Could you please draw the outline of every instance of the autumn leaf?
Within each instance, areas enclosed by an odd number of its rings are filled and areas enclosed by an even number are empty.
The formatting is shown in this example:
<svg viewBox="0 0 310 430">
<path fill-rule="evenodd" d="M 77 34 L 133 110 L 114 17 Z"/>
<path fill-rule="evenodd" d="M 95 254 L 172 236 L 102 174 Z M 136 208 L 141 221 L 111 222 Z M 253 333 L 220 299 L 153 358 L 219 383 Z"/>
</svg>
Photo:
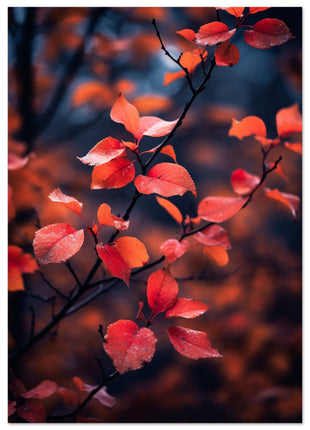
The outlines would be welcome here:
<svg viewBox="0 0 310 430">
<path fill-rule="evenodd" d="M 296 219 L 296 212 L 298 209 L 300 201 L 299 197 L 297 195 L 281 192 L 277 189 L 264 188 L 265 193 L 266 197 L 276 200 L 282 203 L 288 207 L 290 209 L 294 219 Z"/>
<path fill-rule="evenodd" d="M 177 299 L 174 305 L 166 311 L 165 317 L 168 318 L 180 317 L 187 318 L 194 318 L 199 316 L 206 312 L 210 307 L 198 300 L 192 299 L 181 298 L 177 298 Z"/>
<path fill-rule="evenodd" d="M 182 196 L 187 191 L 191 191 L 196 197 L 197 195 L 195 185 L 188 171 L 182 166 L 170 163 L 159 163 L 151 168 L 147 175 L 148 176 L 140 175 L 135 178 L 135 185 L 139 192 L 143 194 L 149 194 L 156 193 L 162 196 L 167 197 L 178 195 Z"/>
<path fill-rule="evenodd" d="M 156 111 L 164 111 L 168 110 L 171 106 L 172 102 L 170 98 L 166 96 L 157 94 L 147 94 L 136 97 L 133 102 L 140 114 L 148 115 Z"/>
<path fill-rule="evenodd" d="M 117 249 L 116 249 L 114 245 L 109 244 L 105 245 L 102 243 L 97 243 L 96 248 L 98 255 L 105 265 L 109 273 L 113 276 L 123 280 L 129 288 L 129 281 L 130 277 L 131 269 L 128 263 L 124 259 Z"/>
<path fill-rule="evenodd" d="M 135 322 L 128 320 L 120 320 L 108 326 L 107 334 L 105 336 L 103 346 L 106 352 L 112 360 L 117 371 L 122 374 L 130 370 L 135 370 L 141 368 L 146 363 L 151 361 L 155 352 L 155 345 L 157 340 L 151 330 L 144 327 L 140 329 Z"/>
<path fill-rule="evenodd" d="M 9 291 L 25 290 L 22 275 L 24 273 L 34 273 L 38 268 L 37 264 L 31 254 L 24 253 L 22 249 L 16 246 L 10 245 L 8 247 L 8 287 Z"/>
<path fill-rule="evenodd" d="M 176 31 L 176 33 L 180 35 L 189 41 L 193 42 L 195 39 L 196 35 L 194 31 L 190 29 L 182 29 L 184 30 Z"/>
<path fill-rule="evenodd" d="M 154 116 L 144 116 L 140 118 L 139 127 L 135 135 L 135 136 L 139 143 L 143 136 L 157 137 L 161 137 L 167 135 L 173 129 L 176 124 L 178 120 L 172 121 L 166 121 Z"/>
<path fill-rule="evenodd" d="M 177 223 L 182 224 L 183 218 L 183 217 L 180 211 L 173 203 L 168 200 L 161 197 L 156 196 L 156 199 L 159 205 L 163 207 L 175 220 Z"/>
<path fill-rule="evenodd" d="M 271 7 L 249 7 L 249 10 L 250 14 L 254 14 L 268 9 Z"/>
<path fill-rule="evenodd" d="M 232 173 L 231 178 L 231 183 L 232 187 L 235 192 L 236 193 L 240 195 L 246 195 L 250 193 L 260 182 L 260 178 L 256 175 L 251 174 L 244 170 L 240 168 L 239 168 Z"/>
<path fill-rule="evenodd" d="M 171 158 L 177 163 L 176 156 L 174 149 L 172 145 L 165 145 L 160 151 L 160 153 L 165 154 Z M 149 150 L 144 151 L 139 154 L 141 155 L 147 153 L 153 153 L 158 149 L 160 145 L 157 145 L 157 146 Z"/>
<path fill-rule="evenodd" d="M 117 239 L 115 243 L 115 246 L 117 250 L 129 266 L 131 269 L 143 266 L 148 262 L 149 258 L 145 245 L 141 241 L 134 237 L 124 236 Z"/>
<path fill-rule="evenodd" d="M 173 306 L 177 298 L 178 292 L 178 285 L 175 279 L 171 275 L 169 269 L 160 269 L 154 272 L 149 276 L 147 286 L 147 300 L 153 314 L 157 314 L 165 311 L 172 306 Z"/>
<path fill-rule="evenodd" d="M 26 421 L 30 423 L 42 423 L 46 422 L 46 411 L 43 405 L 40 403 L 34 402 L 36 401 L 27 400 L 21 405 L 17 407 L 17 412 L 20 417 L 21 417 Z"/>
<path fill-rule="evenodd" d="M 139 113 L 135 106 L 128 102 L 122 93 L 120 93 L 118 98 L 113 105 L 110 115 L 112 120 L 119 123 L 123 124 L 127 131 L 135 136 L 137 131 L 139 127 L 140 120 Z"/>
<path fill-rule="evenodd" d="M 244 7 L 216 7 L 216 9 L 224 10 L 230 14 L 236 17 L 237 18 L 243 17 Z"/>
<path fill-rule="evenodd" d="M 135 174 L 135 168 L 132 162 L 125 158 L 117 158 L 119 159 L 114 159 L 105 164 L 99 166 L 95 166 L 92 173 L 92 178 L 91 189 L 103 189 L 120 188 L 124 186 L 134 180 Z"/>
<path fill-rule="evenodd" d="M 60 263 L 69 259 L 79 251 L 84 241 L 84 230 L 82 229 L 76 231 L 71 225 L 64 223 L 58 223 L 54 224 L 51 224 L 42 228 L 35 233 L 35 237 L 33 243 L 34 251 L 37 261 L 42 264 Z"/>
<path fill-rule="evenodd" d="M 29 398 L 44 399 L 51 396 L 53 394 L 57 391 L 57 384 L 53 381 L 47 380 L 43 380 L 39 385 L 32 389 L 22 394 L 21 397 L 25 398 Z"/>
<path fill-rule="evenodd" d="M 27 164 L 29 160 L 29 156 L 21 157 L 13 153 L 8 152 L 8 170 L 17 170 L 22 168 Z"/>
<path fill-rule="evenodd" d="M 240 211 L 247 199 L 242 197 L 207 197 L 202 200 L 198 206 L 198 216 L 207 221 L 216 222 L 221 222 L 225 221 L 233 216 Z"/>
<path fill-rule="evenodd" d="M 284 146 L 288 149 L 292 151 L 297 153 L 302 154 L 302 143 L 300 142 L 294 142 L 292 143 L 288 142 L 284 142 Z"/>
<path fill-rule="evenodd" d="M 216 358 L 221 357 L 218 351 L 213 348 L 210 342 L 207 338 L 207 334 L 205 332 L 197 331 L 182 327 L 174 326 L 175 327 L 170 327 L 167 331 L 170 341 L 175 349 L 181 354 L 187 357 L 192 359 L 207 358 Z"/>
<path fill-rule="evenodd" d="M 100 225 L 107 225 L 115 227 L 116 229 L 121 231 L 127 229 L 129 225 L 129 221 L 127 221 L 123 220 L 123 219 L 111 214 L 111 208 L 108 204 L 104 203 L 102 203 L 99 207 L 97 211 L 97 218 Z"/>
<path fill-rule="evenodd" d="M 73 197 L 66 195 L 58 188 L 54 190 L 48 195 L 49 199 L 54 202 L 59 203 L 66 207 L 77 214 L 80 215 L 82 210 L 83 204 Z"/>
<path fill-rule="evenodd" d="M 237 29 L 229 30 L 228 26 L 222 22 L 216 21 L 201 26 L 196 36 L 195 42 L 199 45 L 211 45 L 209 46 L 215 45 L 218 43 L 223 42 L 231 38 Z"/>
<path fill-rule="evenodd" d="M 286 43 L 288 40 L 293 38 L 288 28 L 284 22 L 280 20 L 272 18 L 266 18 L 259 21 L 250 29 L 244 31 L 244 38 L 247 44 L 258 49 L 266 49 Z"/>
<path fill-rule="evenodd" d="M 194 234 L 194 238 L 199 242 L 205 245 L 210 246 L 221 246 L 225 249 L 230 249 L 231 245 L 227 230 L 217 224 L 213 224 Z"/>
<path fill-rule="evenodd" d="M 116 402 L 116 398 L 112 396 L 107 393 L 107 388 L 108 387 L 104 386 L 93 396 L 93 398 L 98 400 L 101 405 L 111 408 L 115 406 Z M 94 386 L 84 383 L 81 379 L 77 377 L 73 377 L 73 381 L 79 390 L 79 391 L 83 392 L 90 393 L 95 389 L 98 387 Z"/>
<path fill-rule="evenodd" d="M 84 157 L 77 157 L 82 163 L 87 164 L 92 166 L 96 166 L 107 163 L 107 162 L 124 154 L 126 149 L 126 147 L 123 143 L 118 140 L 111 137 L 107 137 L 98 142 Z"/>
<path fill-rule="evenodd" d="M 215 246 L 205 246 L 203 249 L 203 253 L 213 261 L 216 265 L 221 266 L 225 266 L 229 261 L 229 257 L 227 252 L 226 249 L 219 245 Z"/>
<path fill-rule="evenodd" d="M 302 132 L 302 117 L 300 113 L 298 104 L 297 103 L 287 108 L 283 108 L 278 111 L 276 115 L 276 123 L 278 136 L 282 138 L 286 138 L 290 136 L 293 132 Z"/>
<path fill-rule="evenodd" d="M 164 255 L 168 263 L 170 264 L 177 260 L 179 258 L 188 250 L 189 246 L 189 242 L 185 240 L 181 242 L 175 239 L 169 239 L 167 240 L 161 244 L 160 249 L 161 251 Z"/>
<path fill-rule="evenodd" d="M 233 44 L 231 44 L 229 40 L 227 40 L 219 45 L 216 49 L 215 54 L 215 58 L 217 66 L 228 66 L 230 67 L 235 65 L 239 62 L 240 54 L 239 50 L 237 46 Z"/>
<path fill-rule="evenodd" d="M 72 96 L 72 106 L 75 107 L 84 106 L 82 105 L 88 104 L 92 105 L 95 109 L 103 109 L 108 107 L 113 102 L 114 96 L 114 92 L 111 87 L 107 85 L 102 82 L 96 81 L 88 81 L 80 84 L 74 89 Z"/>
<path fill-rule="evenodd" d="M 185 72 L 186 71 L 181 70 L 177 72 L 167 72 L 164 77 L 164 86 L 166 86 L 173 82 L 174 81 L 178 79 L 182 78 L 186 75 Z"/>
<path fill-rule="evenodd" d="M 248 116 L 239 121 L 235 119 L 232 120 L 232 125 L 229 131 L 229 136 L 235 136 L 240 140 L 244 138 L 252 135 L 256 135 L 266 137 L 267 132 L 265 124 L 261 118 L 254 116 Z"/>
</svg>

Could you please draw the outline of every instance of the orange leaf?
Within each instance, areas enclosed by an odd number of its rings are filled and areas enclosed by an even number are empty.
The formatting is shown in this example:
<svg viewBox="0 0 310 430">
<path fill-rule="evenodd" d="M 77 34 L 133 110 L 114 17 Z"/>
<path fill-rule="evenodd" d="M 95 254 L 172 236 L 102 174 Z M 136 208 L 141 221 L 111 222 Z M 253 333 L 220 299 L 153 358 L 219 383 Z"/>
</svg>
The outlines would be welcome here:
<svg viewBox="0 0 310 430">
<path fill-rule="evenodd" d="M 297 153 L 302 154 L 302 143 L 300 142 L 296 142 L 292 143 L 288 142 L 284 142 L 284 146 L 288 149 L 292 151 Z"/>
<path fill-rule="evenodd" d="M 242 138 L 247 137 L 252 135 L 256 135 L 266 137 L 267 132 L 266 131 L 266 127 L 264 122 L 261 118 L 254 116 L 249 116 L 239 121 L 235 119 L 232 120 L 232 125 L 229 131 L 229 136 L 235 136 L 241 140 Z"/>
<path fill-rule="evenodd" d="M 185 71 L 181 70 L 182 71 L 174 72 L 168 72 L 165 74 L 164 81 L 164 85 L 166 86 L 170 84 L 172 82 L 176 80 L 185 76 Z"/>
<path fill-rule="evenodd" d="M 225 249 L 230 249 L 231 245 L 228 233 L 225 229 L 218 225 L 214 224 L 209 226 L 205 228 L 201 231 L 196 233 L 193 237 L 199 242 L 205 245 L 212 246 L 221 246 Z"/>
<path fill-rule="evenodd" d="M 193 73 L 197 65 L 201 63 L 201 59 L 199 50 L 197 49 L 191 52 L 186 52 L 182 55 L 180 59 L 180 63 L 183 67 L 187 69 L 189 73 Z M 204 61 L 206 58 L 206 53 L 204 53 L 203 55 Z"/>
<path fill-rule="evenodd" d="M 132 162 L 127 159 L 123 158 L 114 159 L 104 164 L 99 166 L 95 166 L 92 173 L 92 181 L 91 188 L 93 189 L 116 188 L 120 188 L 128 184 L 134 179 L 135 175 L 135 168 Z"/>
<path fill-rule="evenodd" d="M 122 374 L 130 370 L 134 370 L 143 367 L 144 363 L 147 363 L 151 361 L 155 352 L 155 345 L 157 340 L 151 330 L 144 327 L 140 329 L 135 322 L 128 320 L 120 320 L 108 326 L 107 334 L 104 339 L 103 347 L 112 360 L 117 371 Z"/>
<path fill-rule="evenodd" d="M 112 120 L 116 122 L 120 123 L 124 125 L 127 131 L 134 135 L 135 135 L 139 127 L 140 118 L 138 111 L 134 105 L 128 102 L 121 92 L 118 98 L 112 107 L 110 115 Z"/>
<path fill-rule="evenodd" d="M 201 26 L 196 36 L 195 43 L 202 45 L 211 45 L 209 46 L 215 45 L 218 43 L 223 42 L 231 38 L 237 29 L 229 30 L 228 26 L 222 22 L 216 21 Z"/>
<path fill-rule="evenodd" d="M 155 111 L 164 111 L 170 108 L 172 103 L 171 99 L 168 97 L 162 95 L 152 94 L 148 94 L 141 96 L 137 97 L 133 100 L 134 104 L 140 113 L 144 115 L 147 115 L 154 112 Z"/>
<path fill-rule="evenodd" d="M 147 286 L 147 300 L 150 307 L 154 315 L 165 311 L 175 304 L 178 293 L 178 285 L 175 279 L 171 276 L 168 268 L 164 269 L 160 269 L 154 272 L 149 276 Z"/>
<path fill-rule="evenodd" d="M 289 137 L 292 133 L 297 132 L 302 132 L 302 117 L 299 111 L 298 103 L 296 103 L 290 107 L 281 109 L 277 112 L 276 117 L 276 121 L 278 136 L 284 138 Z"/>
<path fill-rule="evenodd" d="M 24 281 L 23 283 L 22 273 L 32 273 L 38 269 L 37 263 L 31 255 L 27 253 L 24 253 L 22 249 L 16 246 L 10 245 L 8 247 L 8 287 L 9 291 L 24 290 Z"/>
<path fill-rule="evenodd" d="M 44 227 L 37 231 L 34 238 L 33 245 L 36 258 L 41 264 L 60 263 L 69 259 L 79 251 L 84 241 L 84 230 L 82 229 L 76 231 L 71 225 L 64 223 L 56 223 Z"/>
<path fill-rule="evenodd" d="M 140 118 L 139 128 L 135 134 L 135 136 L 139 142 L 143 136 L 160 137 L 167 135 L 173 129 L 176 124 L 178 120 L 172 121 L 166 121 L 154 116 L 144 116 Z"/>
<path fill-rule="evenodd" d="M 186 39 L 192 42 L 195 40 L 195 36 L 196 36 L 194 31 L 190 29 L 185 29 L 175 32 L 180 35 Z"/>
<path fill-rule="evenodd" d="M 185 240 L 181 242 L 175 239 L 169 239 L 167 240 L 161 244 L 160 249 L 163 254 L 164 254 L 167 261 L 170 264 L 177 260 L 179 258 L 188 250 L 189 246 L 189 241 Z"/>
<path fill-rule="evenodd" d="M 78 107 L 88 103 L 93 106 L 97 109 L 101 109 L 106 108 L 111 105 L 115 96 L 113 91 L 110 86 L 98 81 L 88 81 L 81 84 L 73 91 L 72 98 L 72 103 L 73 107 Z"/>
<path fill-rule="evenodd" d="M 168 146 L 164 146 L 159 152 L 167 155 L 170 157 L 177 163 L 176 156 L 174 149 L 172 145 L 166 145 Z M 153 153 L 158 149 L 160 145 L 157 145 L 157 146 L 149 150 L 144 151 L 140 153 L 140 155 L 142 154 L 149 153 Z"/>
<path fill-rule="evenodd" d="M 185 192 L 190 191 L 196 196 L 197 196 L 195 185 L 188 171 L 182 166 L 170 163 L 160 163 L 151 168 L 147 175 L 148 176 L 138 175 L 135 180 L 135 185 L 139 192 L 145 194 L 149 194 L 156 193 L 162 196 L 167 197 L 178 195 L 182 196 Z"/>
<path fill-rule="evenodd" d="M 181 317 L 186 318 L 194 318 L 206 312 L 210 307 L 203 303 L 198 300 L 182 298 L 177 298 L 177 299 L 174 305 L 166 311 L 165 317 L 168 318 Z"/>
<path fill-rule="evenodd" d="M 207 256 L 216 264 L 220 266 L 222 266 L 226 265 L 229 261 L 229 257 L 227 252 L 223 247 L 218 245 L 219 246 L 207 246 L 203 248 L 203 253 Z"/>
<path fill-rule="evenodd" d="M 247 44 L 255 48 L 260 49 L 266 49 L 286 43 L 289 39 L 293 38 L 288 28 L 284 22 L 280 20 L 272 18 L 266 18 L 257 22 L 251 29 L 245 30 L 244 34 L 244 38 Z"/>
<path fill-rule="evenodd" d="M 205 197 L 200 203 L 198 207 L 198 215 L 203 219 L 207 221 L 216 222 L 222 222 L 230 218 L 240 211 L 247 199 L 242 197 Z"/>
<path fill-rule="evenodd" d="M 129 281 L 131 270 L 130 266 L 124 259 L 115 247 L 114 245 L 103 245 L 102 243 L 98 243 L 96 246 L 97 253 L 100 258 L 104 263 L 109 273 L 113 276 L 122 279 L 126 284 L 129 288 Z"/>
<path fill-rule="evenodd" d="M 232 187 L 235 192 L 236 193 L 240 195 L 246 195 L 250 193 L 260 182 L 260 178 L 256 175 L 253 175 L 240 168 L 239 168 L 232 173 L 231 178 L 231 183 Z"/>
<path fill-rule="evenodd" d="M 228 7 L 224 8 L 220 7 L 216 7 L 216 9 L 219 9 L 224 10 L 230 14 L 236 17 L 237 18 L 243 17 L 244 7 Z"/>
<path fill-rule="evenodd" d="M 116 240 L 115 247 L 122 257 L 124 259 L 131 269 L 142 266 L 148 262 L 149 258 L 145 245 L 140 241 L 136 237 L 124 236 Z"/>
<path fill-rule="evenodd" d="M 239 50 L 237 46 L 233 44 L 231 44 L 229 40 L 227 40 L 219 45 L 216 50 L 215 53 L 215 58 L 217 66 L 227 66 L 231 67 L 238 63 L 239 62 L 240 54 Z"/>
<path fill-rule="evenodd" d="M 268 9 L 271 7 L 249 7 L 249 10 L 250 14 L 254 14 Z"/>
<path fill-rule="evenodd" d="M 268 188 L 264 188 L 265 193 L 266 197 L 272 198 L 273 199 L 279 201 L 285 205 L 290 209 L 294 219 L 296 219 L 296 212 L 298 209 L 300 201 L 299 197 L 296 195 L 281 192 L 277 189 L 272 190 Z"/>
<path fill-rule="evenodd" d="M 107 204 L 104 203 L 100 205 L 98 209 L 97 214 L 98 221 L 100 225 L 107 225 L 115 227 L 116 229 L 121 231 L 127 229 L 129 225 L 129 221 L 126 221 L 121 218 L 118 217 L 111 214 L 111 207 Z"/>
<path fill-rule="evenodd" d="M 168 200 L 161 197 L 156 196 L 156 199 L 159 205 L 160 205 L 175 219 L 177 223 L 182 224 L 183 217 L 181 213 L 177 207 L 171 202 Z"/>
<path fill-rule="evenodd" d="M 110 137 L 106 137 L 108 138 L 103 139 L 99 142 L 83 157 L 77 157 L 82 163 L 87 164 L 93 166 L 100 165 L 106 163 L 115 158 L 120 156 L 125 153 L 126 148 L 124 144 L 116 139 Z"/>
<path fill-rule="evenodd" d="M 79 215 L 81 215 L 83 204 L 74 198 L 70 196 L 63 194 L 61 190 L 58 188 L 52 191 L 48 196 L 48 197 L 51 201 L 60 203 L 72 211 Z"/>
</svg>

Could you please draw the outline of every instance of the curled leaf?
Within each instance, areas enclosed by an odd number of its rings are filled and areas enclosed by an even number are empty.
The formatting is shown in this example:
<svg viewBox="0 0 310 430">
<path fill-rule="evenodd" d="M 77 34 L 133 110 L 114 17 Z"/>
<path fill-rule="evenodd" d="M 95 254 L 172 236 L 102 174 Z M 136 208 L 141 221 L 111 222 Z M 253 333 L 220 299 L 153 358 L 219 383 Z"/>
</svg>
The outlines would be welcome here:
<svg viewBox="0 0 310 430">
<path fill-rule="evenodd" d="M 72 211 L 79 215 L 81 215 L 83 204 L 73 197 L 66 195 L 58 188 L 52 191 L 48 196 L 49 199 L 54 202 L 60 203 Z"/>
<path fill-rule="evenodd" d="M 299 197 L 297 195 L 286 193 L 281 192 L 277 189 L 272 190 L 268 188 L 264 188 L 265 193 L 266 197 L 276 200 L 282 203 L 288 207 L 290 209 L 294 219 L 296 218 L 296 212 L 298 209 L 300 201 Z"/>
<path fill-rule="evenodd" d="M 100 225 L 107 225 L 115 227 L 116 229 L 121 231 L 127 229 L 129 225 L 129 221 L 126 221 L 121 218 L 118 217 L 111 214 L 111 208 L 108 204 L 104 203 L 99 206 L 99 207 L 97 211 L 97 218 Z"/>
</svg>

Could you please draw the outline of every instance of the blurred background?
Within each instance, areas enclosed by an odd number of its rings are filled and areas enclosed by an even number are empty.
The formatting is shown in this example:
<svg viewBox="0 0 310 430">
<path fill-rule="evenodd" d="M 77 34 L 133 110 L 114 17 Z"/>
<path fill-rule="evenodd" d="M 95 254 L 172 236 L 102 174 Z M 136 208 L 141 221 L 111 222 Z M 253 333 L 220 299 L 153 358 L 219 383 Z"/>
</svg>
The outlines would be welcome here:
<svg viewBox="0 0 310 430">
<path fill-rule="evenodd" d="M 131 139 L 124 127 L 110 120 L 110 110 L 120 91 L 137 107 L 141 115 L 154 115 L 166 120 L 177 120 L 191 94 L 184 78 L 164 87 L 164 73 L 177 71 L 177 67 L 162 51 L 151 22 L 155 18 L 167 48 L 175 56 L 192 49 L 192 45 L 175 32 L 187 27 L 197 31 L 201 25 L 216 19 L 216 8 L 163 8 L 159 7 L 103 8 L 44 7 L 38 8 L 15 7 L 8 9 L 8 143 L 9 153 L 25 161 L 9 169 L 9 243 L 31 253 L 34 234 L 39 225 L 66 221 L 76 228 L 84 227 L 79 217 L 49 200 L 47 195 L 56 187 L 84 203 L 83 216 L 89 224 L 96 222 L 96 210 L 101 203 L 109 203 L 115 215 L 122 214 L 134 192 L 133 184 L 114 190 L 90 190 L 92 168 L 82 164 L 76 157 L 84 156 L 98 141 L 108 136 L 126 140 Z M 127 373 L 109 383 L 108 392 L 118 400 L 114 409 L 104 408 L 92 400 L 82 415 L 96 417 L 105 422 L 146 422 L 273 423 L 302 422 L 302 384 L 302 239 L 301 204 L 295 222 L 288 208 L 258 192 L 250 206 L 222 225 L 229 231 L 232 247 L 227 265 L 218 267 L 202 253 L 202 245 L 193 245 L 190 251 L 172 266 L 172 275 L 183 278 L 204 274 L 204 280 L 179 281 L 180 296 L 199 299 L 212 307 L 206 314 L 193 320 L 179 320 L 172 323 L 207 332 L 214 347 L 224 355 L 221 359 L 190 360 L 178 354 L 163 335 L 158 336 L 157 349 L 152 362 L 140 370 Z M 171 198 L 184 215 L 197 216 L 197 204 L 208 195 L 233 196 L 230 179 L 233 170 L 241 168 L 260 176 L 262 159 L 260 144 L 251 138 L 241 141 L 227 135 L 232 120 L 255 114 L 264 120 L 269 138 L 276 137 L 275 115 L 279 109 L 302 103 L 302 8 L 269 8 L 249 17 L 246 23 L 253 24 L 262 18 L 271 17 L 283 20 L 295 38 L 283 45 L 267 50 L 258 50 L 246 45 L 241 29 L 232 40 L 240 49 L 240 62 L 234 67 L 216 67 L 205 91 L 198 97 L 181 127 L 172 140 L 178 162 L 190 172 L 198 191 L 197 200 L 189 192 L 184 196 Z M 56 330 L 13 363 L 14 374 L 30 389 L 46 378 L 73 389 L 72 377 L 77 376 L 94 386 L 101 376 L 96 357 L 100 357 L 108 374 L 114 368 L 102 348 L 97 325 L 107 326 L 119 319 L 135 319 L 139 301 L 146 301 L 145 290 L 148 271 L 133 279 L 129 289 L 121 282 L 83 309 L 62 321 Z M 151 261 L 160 257 L 160 243 L 179 234 L 178 226 L 152 195 L 141 198 L 132 212 L 128 235 L 138 237 L 147 247 Z M 22 291 L 9 293 L 9 350 L 26 340 L 30 333 L 32 308 L 36 317 L 36 331 L 51 318 L 52 307 Z M 282 155 L 283 175 L 275 173 L 268 177 L 266 186 L 301 196 L 302 188 L 301 156 L 280 145 L 271 152 L 270 162 Z M 83 280 L 96 258 L 91 237 L 87 237 L 82 250 L 70 260 L 79 277 Z M 65 294 L 72 290 L 72 279 L 65 266 L 52 264 L 41 268 L 46 278 Z M 37 273 L 23 275 L 27 293 L 49 298 L 53 293 Z M 48 413 L 65 410 L 61 397 L 56 395 L 45 401 Z M 147 150 L 160 143 L 160 139 L 145 137 L 140 145 Z M 221 19 L 229 25 L 234 25 L 234 17 L 221 10 Z M 198 83 L 202 76 L 198 67 L 193 80 Z M 161 154 L 157 161 L 171 161 Z M 62 304 L 57 297 L 56 309 Z M 107 238 L 112 233 L 107 226 Z"/>
</svg>

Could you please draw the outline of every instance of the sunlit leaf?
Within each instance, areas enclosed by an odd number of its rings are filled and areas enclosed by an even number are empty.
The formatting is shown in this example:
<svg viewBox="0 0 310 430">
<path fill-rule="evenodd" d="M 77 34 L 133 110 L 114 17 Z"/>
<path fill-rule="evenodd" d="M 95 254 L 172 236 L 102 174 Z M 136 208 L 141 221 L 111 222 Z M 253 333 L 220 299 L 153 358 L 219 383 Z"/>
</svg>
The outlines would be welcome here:
<svg viewBox="0 0 310 430">
<path fill-rule="evenodd" d="M 51 201 L 59 203 L 66 207 L 77 214 L 80 215 L 82 210 L 83 204 L 73 197 L 66 195 L 58 188 L 54 190 L 48 195 L 48 197 Z"/>
<path fill-rule="evenodd" d="M 237 46 L 233 44 L 231 44 L 229 40 L 227 40 L 219 45 L 216 49 L 215 54 L 215 58 L 217 66 L 229 66 L 229 67 L 233 66 L 239 62 L 240 54 L 239 50 Z"/>
<path fill-rule="evenodd" d="M 250 193 L 260 182 L 260 178 L 256 175 L 251 174 L 244 170 L 240 168 L 234 171 L 231 176 L 231 183 L 232 187 L 235 192 L 236 193 L 240 195 L 246 195 Z"/>
<path fill-rule="evenodd" d="M 177 260 L 179 258 L 188 250 L 189 246 L 189 242 L 185 240 L 181 242 L 175 239 L 169 239 L 167 240 L 161 244 L 160 249 L 163 254 L 164 254 L 167 261 L 170 264 Z"/>
<path fill-rule="evenodd" d="M 203 303 L 198 300 L 182 298 L 177 298 L 177 299 L 174 305 L 166 311 L 165 317 L 168 318 L 181 317 L 186 318 L 194 318 L 206 312 L 210 307 Z"/>
<path fill-rule="evenodd" d="M 129 221 L 126 221 L 121 218 L 118 217 L 111 214 L 111 208 L 108 204 L 104 203 L 99 206 L 99 207 L 97 211 L 97 218 L 100 225 L 107 225 L 115 227 L 116 229 L 121 231 L 127 229 L 129 225 Z"/>
<path fill-rule="evenodd" d="M 295 220 L 296 216 L 296 212 L 298 209 L 300 201 L 299 197 L 297 195 L 281 192 L 277 189 L 272 190 L 268 188 L 264 188 L 265 193 L 266 197 L 276 200 L 282 203 L 288 207 L 290 210 Z"/>
<path fill-rule="evenodd" d="M 178 285 L 175 279 L 171 276 L 170 272 L 167 268 L 165 269 L 160 269 L 154 272 L 149 276 L 147 286 L 147 297 L 148 303 L 151 309 L 153 314 L 166 311 L 169 308 L 174 305 L 178 294 Z"/>
<path fill-rule="evenodd" d="M 108 271 L 111 275 L 123 280 L 129 288 L 129 281 L 130 277 L 131 269 L 128 263 L 124 259 L 114 245 L 109 244 L 105 245 L 102 243 L 97 243 L 96 248 L 98 255 L 105 265 Z"/>
<path fill-rule="evenodd" d="M 116 188 L 120 188 L 124 186 L 134 180 L 135 174 L 135 167 L 132 162 L 125 158 L 117 158 L 119 159 L 114 159 L 105 164 L 99 166 L 95 166 L 92 173 L 92 179 L 91 188 L 94 189 Z"/>
<path fill-rule="evenodd" d="M 254 14 L 268 9 L 271 7 L 249 7 L 249 10 L 250 14 Z"/>
<path fill-rule="evenodd" d="M 127 131 L 136 136 L 137 129 L 138 131 L 140 119 L 138 111 L 134 105 L 128 102 L 121 92 L 118 98 L 114 104 L 111 110 L 110 116 L 113 121 L 123 124 Z"/>
<path fill-rule="evenodd" d="M 44 227 L 37 231 L 36 231 L 33 243 L 34 250 L 37 261 L 42 264 L 59 263 L 66 261 L 78 252 L 83 244 L 84 240 L 84 230 L 82 229 L 76 231 L 71 225 L 64 223 L 56 223 Z"/>
<path fill-rule="evenodd" d="M 175 349 L 181 354 L 187 357 L 192 359 L 207 358 L 213 358 L 221 357 L 218 351 L 213 348 L 210 342 L 207 338 L 207 334 L 205 332 L 197 331 L 182 327 L 174 326 L 175 327 L 170 327 L 167 331 L 170 341 Z"/>
<path fill-rule="evenodd" d="M 143 266 L 145 264 L 148 262 L 149 258 L 145 245 L 141 241 L 134 237 L 127 236 L 123 236 L 116 240 L 115 245 L 117 250 L 129 266 L 131 269 Z"/>
<path fill-rule="evenodd" d="M 175 32 L 180 35 L 186 39 L 192 42 L 194 41 L 196 36 L 194 31 L 190 29 L 185 29 Z"/>
<path fill-rule="evenodd" d="M 252 135 L 256 135 L 266 137 L 267 132 L 266 127 L 264 122 L 261 118 L 254 116 L 248 116 L 239 121 L 235 119 L 232 120 L 232 125 L 229 131 L 229 136 L 235 136 L 241 140 L 242 138 L 247 137 Z"/>
<path fill-rule="evenodd" d="M 225 249 L 230 249 L 231 245 L 227 230 L 220 226 L 216 224 L 211 225 L 196 233 L 192 236 L 199 242 L 205 245 L 212 246 L 221 246 Z"/>
<path fill-rule="evenodd" d="M 139 142 L 143 136 L 160 137 L 167 135 L 173 129 L 176 124 L 178 120 L 172 121 L 166 121 L 154 116 L 144 116 L 140 118 L 139 128 L 135 134 L 135 136 Z"/>
<path fill-rule="evenodd" d="M 297 132 L 302 132 L 302 117 L 297 102 L 295 104 L 287 108 L 280 109 L 276 115 L 276 121 L 278 136 L 282 138 L 289 137 L 292 133 Z"/>
<path fill-rule="evenodd" d="M 161 197 L 156 196 L 156 199 L 159 205 L 163 207 L 176 221 L 177 223 L 181 224 L 183 220 L 183 217 L 180 211 L 173 203 L 168 200 Z"/>
<path fill-rule="evenodd" d="M 223 42 L 231 38 L 237 29 L 229 30 L 228 26 L 222 22 L 216 21 L 201 26 L 196 36 L 195 43 L 202 45 L 211 45 L 209 46 L 215 45 L 218 43 Z"/>
<path fill-rule="evenodd" d="M 222 222 L 230 218 L 240 211 L 247 199 L 242 197 L 214 197 L 210 196 L 203 199 L 200 203 L 198 207 L 198 215 L 203 219 L 207 221 L 216 222 Z"/>
<path fill-rule="evenodd" d="M 110 356 L 117 371 L 122 374 L 130 370 L 135 370 L 141 368 L 146 363 L 151 361 L 155 352 L 155 345 L 157 340 L 152 331 L 145 327 L 141 328 L 134 322 L 129 320 L 120 320 L 108 326 L 107 334 L 105 336 L 103 346 L 107 354 Z"/>
<path fill-rule="evenodd" d="M 227 251 L 222 246 L 218 245 L 216 246 L 205 246 L 203 249 L 203 253 L 212 260 L 215 264 L 219 266 L 223 266 L 227 264 L 229 261 L 229 257 Z"/>
<path fill-rule="evenodd" d="M 285 43 L 293 37 L 289 29 L 283 21 L 277 19 L 271 18 L 266 18 L 259 21 L 250 29 L 244 31 L 244 38 L 247 44 L 258 49 L 268 49 L 275 46 L 281 45 Z"/>
<path fill-rule="evenodd" d="M 100 165 L 108 162 L 111 160 L 120 156 L 125 152 L 126 148 L 124 144 L 116 139 L 110 137 L 106 137 L 108 138 L 103 139 L 96 144 L 84 157 L 77 157 L 82 163 L 94 166 Z"/>
<path fill-rule="evenodd" d="M 224 10 L 230 14 L 236 17 L 237 18 L 243 17 L 244 7 L 216 7 L 216 9 L 219 9 Z"/>
</svg>

